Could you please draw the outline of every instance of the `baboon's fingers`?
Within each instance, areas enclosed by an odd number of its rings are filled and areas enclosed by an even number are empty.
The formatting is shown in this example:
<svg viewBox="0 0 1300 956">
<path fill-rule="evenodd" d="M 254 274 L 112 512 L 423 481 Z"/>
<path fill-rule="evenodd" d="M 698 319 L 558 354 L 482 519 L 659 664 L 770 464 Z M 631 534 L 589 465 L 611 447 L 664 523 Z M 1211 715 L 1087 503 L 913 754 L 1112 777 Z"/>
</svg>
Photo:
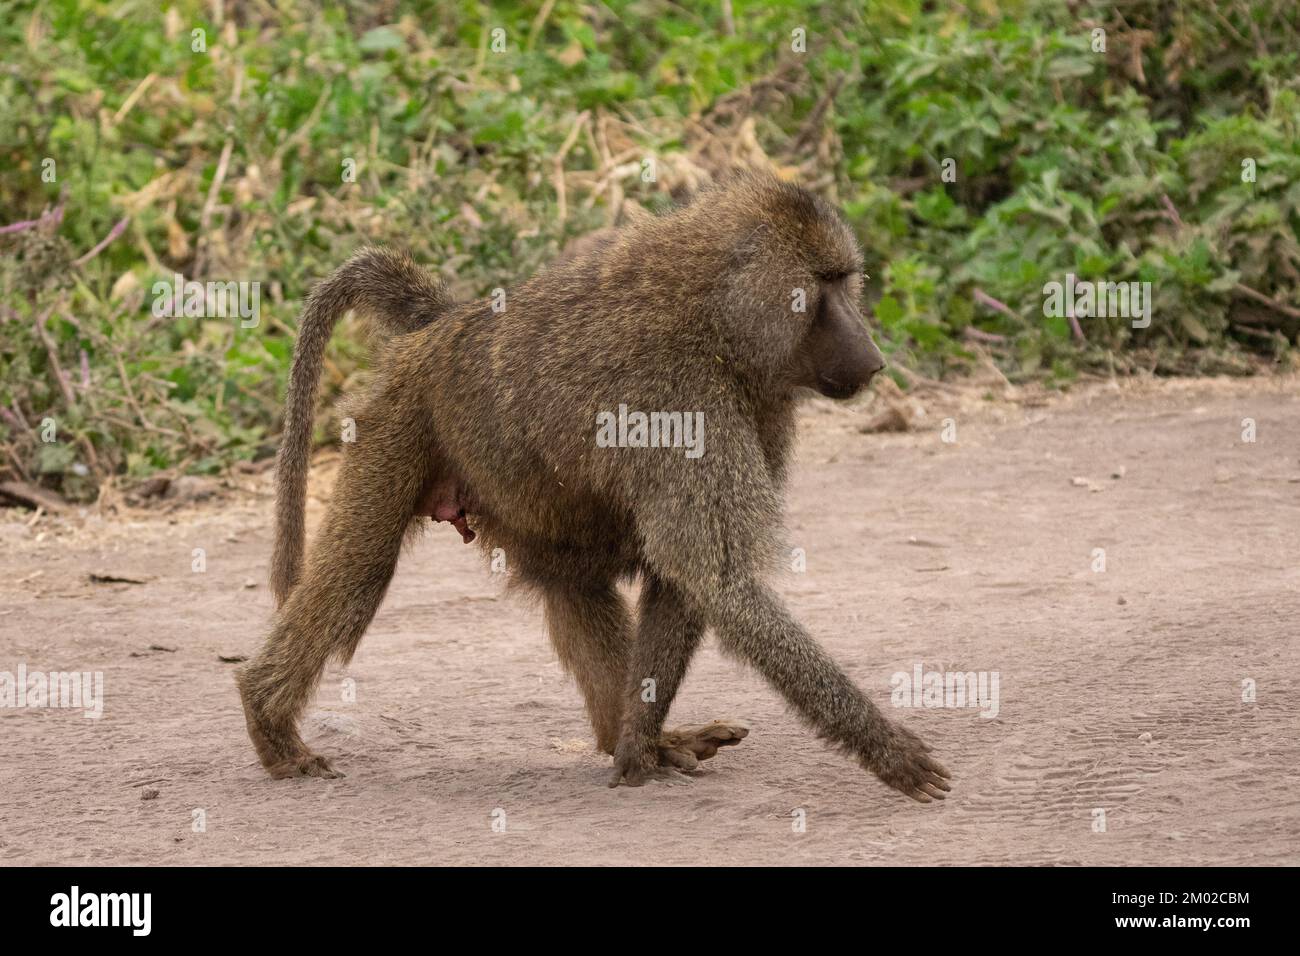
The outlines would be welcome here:
<svg viewBox="0 0 1300 956">
<path fill-rule="evenodd" d="M 943 779 L 951 779 L 952 775 L 942 764 L 930 757 L 922 757 L 920 761 L 922 767 L 928 771 Z M 927 750 L 931 749 L 927 747 Z"/>
<path fill-rule="evenodd" d="M 310 777 L 316 777 L 324 779 L 339 779 L 346 775 L 342 772 L 334 769 L 321 758 L 315 758 L 319 763 L 313 762 L 301 768 L 302 775 Z"/>
<path fill-rule="evenodd" d="M 920 772 L 904 783 L 895 783 L 896 788 L 900 790 L 910 797 L 922 803 L 929 803 L 933 800 L 943 800 L 952 787 L 941 777 L 927 769 Z M 922 762 L 933 762 L 926 758 L 922 758 Z"/>
<path fill-rule="evenodd" d="M 943 799 L 952 788 L 948 782 L 950 774 L 944 766 L 925 752 L 925 746 L 919 737 L 904 728 L 895 728 L 896 738 L 892 745 L 879 760 L 870 762 L 866 766 L 878 775 L 882 781 L 918 802 L 925 803 Z"/>
<path fill-rule="evenodd" d="M 675 767 L 657 767 L 650 770 L 643 770 L 639 767 L 633 770 L 625 770 L 616 768 L 608 784 L 609 788 L 617 788 L 621 783 L 634 787 L 640 787 L 650 780 L 659 780 L 669 782 L 681 781 L 692 782 L 692 778 Z"/>
<path fill-rule="evenodd" d="M 333 769 L 326 758 L 313 754 L 307 754 L 296 758 L 283 761 L 267 767 L 268 774 L 274 779 L 285 779 L 297 777 L 311 777 L 325 779 L 336 779 L 345 776 L 339 771 Z"/>
<path fill-rule="evenodd" d="M 648 778 L 646 767 L 638 763 L 620 761 L 616 756 L 614 771 L 608 785 L 612 789 L 624 784 L 633 787 L 642 787 Z"/>
<path fill-rule="evenodd" d="M 616 769 L 608 782 L 608 787 L 612 789 L 616 788 L 625 783 L 629 786 L 636 787 L 642 786 L 645 782 L 644 778 L 625 774 L 622 769 Z"/>
</svg>

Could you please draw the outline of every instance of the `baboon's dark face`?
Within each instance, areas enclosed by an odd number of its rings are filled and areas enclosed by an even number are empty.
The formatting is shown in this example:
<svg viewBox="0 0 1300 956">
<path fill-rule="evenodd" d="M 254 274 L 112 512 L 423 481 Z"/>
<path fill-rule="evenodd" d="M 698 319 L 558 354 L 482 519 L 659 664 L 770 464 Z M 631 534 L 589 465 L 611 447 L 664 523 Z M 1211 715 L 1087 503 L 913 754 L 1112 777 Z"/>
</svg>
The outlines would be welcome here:
<svg viewBox="0 0 1300 956">
<path fill-rule="evenodd" d="M 739 280 L 763 291 L 761 302 L 783 302 L 787 308 L 782 317 L 761 310 L 768 339 L 758 350 L 778 358 L 791 386 L 807 388 L 834 399 L 847 399 L 860 391 L 885 364 L 884 357 L 872 339 L 859 308 L 863 276 L 862 251 L 851 229 L 832 207 L 808 191 L 783 183 L 774 183 L 758 194 L 758 229 L 746 224 L 740 232 L 746 239 L 739 245 L 737 258 L 743 265 Z"/>
<path fill-rule="evenodd" d="M 857 304 L 859 295 L 859 277 L 852 275 L 819 279 L 816 306 L 812 313 L 812 320 L 796 355 L 795 383 L 834 399 L 846 399 L 860 391 L 885 364 L 884 357 L 870 335 Z"/>
</svg>

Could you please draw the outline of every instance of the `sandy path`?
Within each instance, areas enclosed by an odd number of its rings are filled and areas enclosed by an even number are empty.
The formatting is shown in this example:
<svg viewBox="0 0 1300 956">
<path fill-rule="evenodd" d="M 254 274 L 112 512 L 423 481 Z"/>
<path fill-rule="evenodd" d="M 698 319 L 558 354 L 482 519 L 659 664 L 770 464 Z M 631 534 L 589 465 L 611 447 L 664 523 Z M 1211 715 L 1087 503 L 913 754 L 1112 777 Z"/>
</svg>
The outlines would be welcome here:
<svg viewBox="0 0 1300 956">
<path fill-rule="evenodd" d="M 446 526 L 414 546 L 354 663 L 328 675 L 308 723 L 310 740 L 349 775 L 343 780 L 271 782 L 253 760 L 225 656 L 252 652 L 266 627 L 269 497 L 241 495 L 226 504 L 148 519 L 26 524 L 27 514 L 0 511 L 0 669 L 103 671 L 106 701 L 102 720 L 59 709 L 0 710 L 0 862 L 37 864 L 360 863 L 1300 863 L 1300 649 L 1300 401 L 1294 381 L 1139 384 L 1090 390 L 1042 408 L 993 405 L 958 412 L 956 444 L 942 444 L 935 427 L 912 435 L 859 435 L 864 409 L 817 404 L 807 408 L 788 512 L 792 544 L 807 550 L 807 572 L 777 579 L 795 612 L 880 704 L 889 707 L 891 674 L 914 668 L 999 672 L 999 716 L 985 720 L 975 708 L 894 711 L 929 739 L 958 778 L 952 799 L 927 808 L 904 800 L 811 739 L 759 678 L 706 647 L 674 708 L 674 724 L 733 714 L 751 722 L 752 735 L 691 783 L 607 790 L 608 758 L 593 751 L 577 692 L 557 666 L 536 611 L 511 596 Z M 88 584 L 88 571 L 150 578 L 145 585 Z M 1258 441 L 1241 442 L 1241 418 L 1257 420 Z M 206 549 L 207 573 L 191 573 L 193 548 Z M 1244 679 L 1256 681 L 1258 701 L 1242 702 Z M 1093 572 L 1093 548 L 1105 549 L 1106 571 Z M 343 701 L 343 678 L 355 680 L 355 704 Z M 802 809 L 807 832 L 794 833 L 792 812 Z M 193 832 L 194 810 L 203 810 L 207 832 Z M 1097 809 L 1105 812 L 1106 833 L 1093 832 Z M 506 832 L 491 828 L 499 807 Z"/>
</svg>

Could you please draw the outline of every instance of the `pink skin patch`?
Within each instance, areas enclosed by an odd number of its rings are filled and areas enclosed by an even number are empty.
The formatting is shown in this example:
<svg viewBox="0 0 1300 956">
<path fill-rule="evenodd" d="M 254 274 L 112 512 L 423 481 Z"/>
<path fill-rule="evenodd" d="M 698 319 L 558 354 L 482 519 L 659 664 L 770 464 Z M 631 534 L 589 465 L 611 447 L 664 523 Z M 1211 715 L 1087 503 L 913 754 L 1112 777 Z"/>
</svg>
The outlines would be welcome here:
<svg viewBox="0 0 1300 956">
<path fill-rule="evenodd" d="M 468 544 L 476 538 L 475 532 L 468 527 L 466 516 L 466 506 L 472 507 L 472 500 L 455 478 L 449 478 L 437 481 L 425 494 L 416 509 L 416 515 L 429 517 L 436 522 L 447 522 L 452 524 L 462 537 L 464 543 Z"/>
</svg>

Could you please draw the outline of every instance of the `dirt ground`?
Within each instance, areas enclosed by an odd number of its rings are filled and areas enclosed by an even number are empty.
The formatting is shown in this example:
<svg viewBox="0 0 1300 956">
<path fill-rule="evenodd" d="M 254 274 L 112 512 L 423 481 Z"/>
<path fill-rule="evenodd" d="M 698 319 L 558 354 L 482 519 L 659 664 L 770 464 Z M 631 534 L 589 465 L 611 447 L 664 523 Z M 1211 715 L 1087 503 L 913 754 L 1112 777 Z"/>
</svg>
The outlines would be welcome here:
<svg viewBox="0 0 1300 956">
<path fill-rule="evenodd" d="M 254 761 L 226 658 L 253 653 L 268 623 L 269 475 L 246 476 L 216 504 L 58 519 L 0 510 L 0 670 L 103 672 L 103 718 L 57 708 L 0 709 L 0 861 L 11 864 L 1300 864 L 1300 387 L 1294 379 L 1102 383 L 1054 400 L 1009 401 L 936 389 L 917 432 L 861 434 L 871 404 L 806 406 L 788 508 L 791 546 L 805 549 L 806 571 L 784 570 L 775 581 L 794 611 L 880 705 L 926 737 L 956 777 L 949 800 L 926 807 L 906 800 L 812 738 L 757 676 L 706 645 L 676 702 L 670 724 L 740 716 L 753 732 L 691 781 L 607 789 L 610 759 L 594 750 L 576 689 L 557 665 L 536 610 L 515 596 L 442 524 L 412 547 L 356 660 L 328 673 L 306 727 L 309 743 L 332 758 L 346 779 L 270 781 Z M 891 675 L 926 670 L 998 673 L 997 717 L 971 707 L 891 707 Z M 194 548 L 205 549 L 206 572 L 193 571 Z M 1255 420 L 1256 441 L 1242 441 L 1245 418 Z M 943 442 L 944 417 L 952 417 L 956 442 Z M 91 573 L 143 581 L 93 583 Z"/>
</svg>

